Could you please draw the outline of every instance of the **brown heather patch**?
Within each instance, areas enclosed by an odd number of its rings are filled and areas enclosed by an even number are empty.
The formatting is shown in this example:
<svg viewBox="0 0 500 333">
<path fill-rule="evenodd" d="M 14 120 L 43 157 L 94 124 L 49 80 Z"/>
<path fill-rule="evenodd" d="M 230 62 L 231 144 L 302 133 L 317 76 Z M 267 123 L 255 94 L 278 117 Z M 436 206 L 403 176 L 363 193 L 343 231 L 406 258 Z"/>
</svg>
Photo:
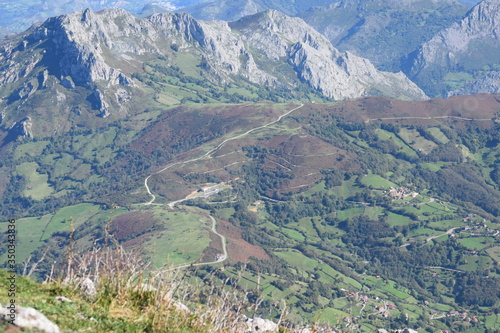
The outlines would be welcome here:
<svg viewBox="0 0 500 333">
<path fill-rule="evenodd" d="M 169 151 L 171 148 L 188 147 L 187 142 L 196 143 L 199 140 L 209 141 L 222 136 L 236 129 L 247 130 L 270 121 L 278 117 L 284 111 L 279 108 L 273 107 L 272 104 L 258 103 L 250 103 L 246 104 L 196 107 L 190 107 L 182 106 L 166 111 L 154 125 L 150 126 L 145 134 L 132 144 L 131 148 L 135 150 L 141 151 L 147 156 L 160 148 Z M 197 143 L 193 147 L 198 146 Z"/>
<path fill-rule="evenodd" d="M 139 248 L 152 237 L 158 233 L 156 232 L 149 232 L 139 236 L 122 243 L 121 246 L 126 249 L 129 250 L 133 250 Z"/>
<path fill-rule="evenodd" d="M 143 234 L 155 226 L 158 221 L 155 218 L 152 212 L 133 211 L 128 213 L 123 214 L 115 218 L 111 223 L 109 232 L 119 241 L 123 241 Z"/>
<path fill-rule="evenodd" d="M 230 263 L 242 262 L 246 262 L 252 257 L 260 259 L 268 260 L 270 259 L 268 255 L 264 249 L 258 246 L 251 244 L 243 239 L 241 230 L 234 226 L 229 222 L 222 220 L 218 220 L 218 227 L 217 225 L 218 232 L 225 236 L 227 240 L 227 250 L 229 255 L 229 259 Z"/>
<path fill-rule="evenodd" d="M 383 97 L 369 97 L 346 101 L 333 104 L 322 104 L 306 105 L 304 115 L 327 115 L 332 113 L 341 118 L 343 121 L 364 122 L 370 119 L 375 120 L 378 118 L 399 117 L 434 117 L 451 116 L 478 119 L 490 119 L 495 117 L 495 113 L 500 110 L 500 94 L 480 94 L 476 95 L 454 96 L 446 99 L 436 98 L 425 101 L 416 102 L 412 101 L 404 101 Z M 398 120 L 399 123 L 410 124 L 433 125 L 441 123 L 446 123 L 453 120 L 441 118 L 442 119 L 418 119 Z M 393 120 L 382 120 L 385 122 L 396 122 Z"/>
</svg>

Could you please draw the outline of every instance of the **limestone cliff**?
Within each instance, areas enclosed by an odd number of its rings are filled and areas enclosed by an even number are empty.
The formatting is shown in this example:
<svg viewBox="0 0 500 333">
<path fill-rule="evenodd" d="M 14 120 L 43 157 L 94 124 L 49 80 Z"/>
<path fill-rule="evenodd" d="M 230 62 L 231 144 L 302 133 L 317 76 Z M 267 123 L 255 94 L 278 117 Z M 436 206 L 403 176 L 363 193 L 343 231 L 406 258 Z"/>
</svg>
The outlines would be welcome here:
<svg viewBox="0 0 500 333">
<path fill-rule="evenodd" d="M 445 95 L 452 90 L 462 87 L 467 81 L 484 80 L 492 69 L 498 69 L 500 65 L 500 2 L 496 0 L 484 0 L 470 10 L 462 20 L 441 31 L 412 54 L 408 66 L 407 74 L 417 82 L 428 92 Z M 496 91 L 488 88 L 499 84 L 492 84 L 480 85 L 471 90 L 484 93 Z M 495 76 L 491 75 L 488 80 L 495 80 Z M 462 78 L 456 86 L 457 77 Z M 450 73 L 456 73 L 453 77 Z"/>
<path fill-rule="evenodd" d="M 123 9 L 110 9 L 95 13 L 90 9 L 51 18 L 19 35 L 0 41 L 0 91 L 6 97 L 0 104 L 4 111 L 4 126 L 29 115 L 39 126 L 37 113 L 49 119 L 44 131 L 56 131 L 69 126 L 75 116 L 93 115 L 113 119 L 138 111 L 130 106 L 136 93 L 150 94 L 132 78 L 134 74 L 144 72 L 146 62 L 161 58 L 165 66 L 173 68 L 185 57 L 196 59 L 187 70 L 196 72 L 213 85 L 222 86 L 240 79 L 253 84 L 292 93 L 299 85 L 307 85 L 329 98 L 342 99 L 373 95 L 382 95 L 406 99 L 425 99 L 425 94 L 401 73 L 396 74 L 377 71 L 369 60 L 336 50 L 327 39 L 298 18 L 292 18 L 273 10 L 249 16 L 230 24 L 223 21 L 200 21 L 185 13 L 162 13 L 139 19 Z M 71 112 L 77 106 L 78 112 Z"/>
<path fill-rule="evenodd" d="M 247 42 L 257 49 L 269 59 L 277 62 L 284 59 L 292 66 L 298 76 L 304 81 L 327 96 L 336 99 L 342 99 L 353 98 L 370 95 L 384 95 L 406 99 L 426 99 L 425 94 L 402 73 L 395 74 L 387 72 L 378 71 L 369 60 L 358 57 L 348 52 L 340 52 L 323 36 L 309 26 L 301 18 L 291 18 L 277 11 L 266 11 L 240 20 L 231 24 L 232 27 L 240 31 Z"/>
</svg>

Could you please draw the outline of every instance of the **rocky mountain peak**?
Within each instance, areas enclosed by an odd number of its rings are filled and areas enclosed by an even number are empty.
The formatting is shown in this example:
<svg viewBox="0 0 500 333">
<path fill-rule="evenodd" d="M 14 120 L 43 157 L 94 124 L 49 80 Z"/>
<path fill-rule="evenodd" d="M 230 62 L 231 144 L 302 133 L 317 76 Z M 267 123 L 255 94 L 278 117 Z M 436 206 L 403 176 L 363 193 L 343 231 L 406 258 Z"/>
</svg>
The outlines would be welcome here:
<svg viewBox="0 0 500 333">
<path fill-rule="evenodd" d="M 468 81 L 474 81 L 470 78 L 482 81 L 483 76 L 490 74 L 487 69 L 484 73 L 483 68 L 500 65 L 500 2 L 496 0 L 484 0 L 471 9 L 462 20 L 441 31 L 412 54 L 408 63 L 407 71 L 408 75 L 429 90 L 439 89 L 445 95 L 451 90 L 457 90 L 455 86 L 448 87 L 444 84 L 429 84 L 429 77 L 433 77 L 432 81 L 437 82 L 445 81 L 440 77 L 436 77 L 448 71 L 460 73 L 460 75 L 468 77 Z M 468 82 L 468 90 L 476 91 Z M 482 88 L 486 86 L 481 83 Z M 481 92 L 491 92 L 487 90 Z"/>
<path fill-rule="evenodd" d="M 299 78 L 329 97 L 337 99 L 351 98 L 373 94 L 378 89 L 378 94 L 395 93 L 394 87 L 406 87 L 395 94 L 399 97 L 410 94 L 417 99 L 422 99 L 427 97 L 401 73 L 397 74 L 387 73 L 377 71 L 370 61 L 356 56 L 350 53 L 341 53 L 322 35 L 299 18 L 292 18 L 273 10 L 270 10 L 243 18 L 230 24 L 231 28 L 240 31 L 245 39 L 269 59 L 276 61 L 285 58 L 289 64 L 293 66 Z M 398 80 L 404 80 L 399 84 L 394 84 Z"/>
<path fill-rule="evenodd" d="M 473 30 L 479 32 L 479 30 L 483 30 L 483 33 L 493 33 L 498 36 L 498 32 L 500 31 L 500 2 L 496 0 L 483 0 L 471 9 L 467 14 L 464 19 L 461 23 L 461 25 Z M 487 30 L 485 31 L 483 29 Z"/>
<path fill-rule="evenodd" d="M 3 42 L 0 54 L 0 87 L 8 97 L 2 102 L 6 105 L 17 103 L 21 105 L 44 92 L 51 91 L 56 100 L 43 99 L 48 103 L 55 103 L 66 115 L 74 108 L 66 105 L 72 98 L 83 99 L 94 115 L 112 119 L 114 114 L 126 115 L 133 90 L 142 90 L 132 78 L 132 74 L 145 72 L 144 64 L 161 57 L 165 67 L 175 66 L 184 53 L 192 59 L 188 71 L 194 70 L 205 79 L 216 85 L 225 85 L 241 78 L 255 84 L 291 91 L 300 85 L 308 86 L 330 98 L 338 99 L 353 98 L 375 94 L 380 94 L 408 99 L 426 99 L 425 94 L 402 74 L 379 72 L 369 61 L 350 54 L 337 51 L 327 39 L 305 23 L 302 19 L 290 17 L 275 10 L 268 10 L 231 23 L 220 21 L 200 21 L 185 13 L 164 13 L 154 14 L 146 18 L 138 18 L 121 9 L 111 9 L 97 12 L 87 9 L 70 14 L 54 17 L 22 34 Z M 23 115 L 7 117 L 11 122 Z M 37 121 L 36 112 L 32 118 Z M 83 114 L 79 111 L 73 114 Z"/>
</svg>

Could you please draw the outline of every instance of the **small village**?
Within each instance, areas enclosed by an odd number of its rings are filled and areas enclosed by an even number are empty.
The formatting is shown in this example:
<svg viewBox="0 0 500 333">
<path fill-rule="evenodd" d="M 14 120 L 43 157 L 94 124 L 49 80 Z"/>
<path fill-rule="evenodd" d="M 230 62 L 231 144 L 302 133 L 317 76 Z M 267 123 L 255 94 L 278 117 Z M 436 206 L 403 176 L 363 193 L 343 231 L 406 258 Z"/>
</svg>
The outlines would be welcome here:
<svg viewBox="0 0 500 333">
<path fill-rule="evenodd" d="M 419 193 L 412 191 L 407 188 L 403 187 L 399 187 L 395 188 L 396 187 L 390 187 L 388 191 L 388 193 L 393 200 L 404 199 L 410 196 L 413 198 L 418 197 Z"/>
<path fill-rule="evenodd" d="M 345 289 L 341 289 L 345 294 L 345 298 L 351 299 L 360 302 L 362 305 L 359 316 L 354 318 L 350 317 L 344 317 L 343 320 L 346 324 L 346 327 L 351 327 L 352 329 L 353 320 L 361 317 L 364 309 L 371 302 L 374 307 L 375 311 L 370 314 L 379 315 L 387 319 L 392 315 L 394 310 L 398 310 L 396 305 L 389 301 L 381 299 L 379 296 L 370 296 L 362 294 L 358 292 L 353 292 Z M 448 317 L 456 317 L 461 320 L 466 322 L 477 323 L 479 322 L 479 318 L 475 315 L 471 315 L 467 312 L 460 312 L 455 310 L 444 312 L 433 309 L 429 309 L 428 306 L 430 302 L 426 300 L 423 302 L 423 306 L 429 314 L 431 320 L 435 320 Z"/>
</svg>

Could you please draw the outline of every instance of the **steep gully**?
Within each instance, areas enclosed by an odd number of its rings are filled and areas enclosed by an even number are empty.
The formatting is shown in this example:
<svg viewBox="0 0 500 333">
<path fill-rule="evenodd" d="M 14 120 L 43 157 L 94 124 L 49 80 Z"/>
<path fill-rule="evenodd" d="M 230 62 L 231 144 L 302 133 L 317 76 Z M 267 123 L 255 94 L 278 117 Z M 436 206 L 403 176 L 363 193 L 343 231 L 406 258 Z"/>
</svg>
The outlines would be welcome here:
<svg viewBox="0 0 500 333">
<path fill-rule="evenodd" d="M 223 141 L 215 147 L 201 156 L 185 161 L 180 161 L 170 164 L 159 170 L 147 176 L 144 181 L 144 185 L 148 194 L 151 196 L 151 200 L 142 204 L 146 205 L 162 205 L 154 203 L 156 196 L 152 193 L 148 183 L 151 177 L 159 174 L 175 166 L 189 163 L 201 160 L 209 156 L 224 146 L 227 142 L 238 139 L 258 130 L 266 128 L 281 121 L 281 119 L 304 106 L 304 104 L 300 104 L 300 106 L 293 108 L 277 118 L 278 119 L 264 125 L 253 128 L 241 134 Z M 221 238 L 223 254 L 217 260 L 209 262 L 193 263 L 183 265 L 172 268 L 177 269 L 193 266 L 209 265 L 223 262 L 228 259 L 228 255 L 226 245 L 226 238 L 216 231 L 217 221 L 213 216 L 208 215 L 212 222 L 212 232 Z M 171 208 L 173 208 L 175 204 L 183 201 L 183 199 L 166 204 Z"/>
</svg>

